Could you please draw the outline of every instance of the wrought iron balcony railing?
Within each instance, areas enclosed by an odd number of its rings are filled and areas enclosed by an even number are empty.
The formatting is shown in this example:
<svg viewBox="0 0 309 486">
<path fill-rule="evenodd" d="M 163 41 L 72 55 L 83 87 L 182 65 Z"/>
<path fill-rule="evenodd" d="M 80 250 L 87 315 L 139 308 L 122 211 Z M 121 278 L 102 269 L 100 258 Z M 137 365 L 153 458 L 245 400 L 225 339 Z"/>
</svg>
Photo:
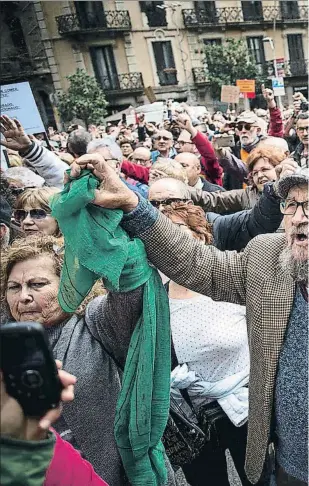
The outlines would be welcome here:
<svg viewBox="0 0 309 486">
<path fill-rule="evenodd" d="M 308 74 L 308 60 L 296 60 L 294 61 L 290 60 L 285 63 L 285 76 L 287 77 L 300 76 L 307 76 Z"/>
<path fill-rule="evenodd" d="M 115 74 L 108 76 L 99 76 L 98 81 L 105 92 L 113 93 L 114 92 L 142 92 L 144 89 L 144 84 L 142 74 L 139 72 L 132 72 L 134 73 Z"/>
<path fill-rule="evenodd" d="M 205 68 L 203 67 L 199 68 L 193 68 L 192 70 L 194 83 L 198 85 L 206 84 L 208 80 L 207 77 L 207 73 Z"/>
<path fill-rule="evenodd" d="M 50 73 L 50 70 L 47 59 L 43 57 L 32 58 L 26 55 L 20 56 L 9 55 L 1 58 L 1 66 L 0 79 L 5 81 L 12 80 L 17 80 L 31 77 L 37 75 L 47 74 Z"/>
<path fill-rule="evenodd" d="M 84 33 L 96 31 L 105 32 L 103 31 L 109 32 L 114 31 L 123 32 L 131 30 L 131 22 L 129 12 L 125 10 L 116 10 L 112 11 L 105 11 L 102 16 L 89 16 L 81 20 L 77 14 L 69 14 L 56 17 L 59 35 L 66 35 L 78 33 Z"/>
<path fill-rule="evenodd" d="M 298 5 L 298 8 L 293 12 L 285 12 L 279 7 L 264 6 L 261 10 L 260 14 L 249 15 L 243 12 L 242 7 L 226 7 L 216 9 L 212 12 L 202 9 L 183 9 L 182 11 L 184 23 L 187 28 L 208 27 L 213 27 L 214 25 L 227 27 L 242 24 L 267 23 L 273 23 L 275 19 L 279 23 L 307 23 L 308 19 L 308 6 L 302 5 Z"/>
</svg>

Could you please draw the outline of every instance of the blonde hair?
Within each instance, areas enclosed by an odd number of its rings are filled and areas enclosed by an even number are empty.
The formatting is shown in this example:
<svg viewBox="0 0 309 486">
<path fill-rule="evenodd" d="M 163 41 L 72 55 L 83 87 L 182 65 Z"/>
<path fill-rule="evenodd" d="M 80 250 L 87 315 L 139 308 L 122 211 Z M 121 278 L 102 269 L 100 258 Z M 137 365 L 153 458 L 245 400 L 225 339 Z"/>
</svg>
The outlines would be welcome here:
<svg viewBox="0 0 309 486">
<path fill-rule="evenodd" d="M 19 167 L 23 165 L 23 159 L 17 154 L 8 154 L 9 161 L 10 167 Z"/>
<path fill-rule="evenodd" d="M 17 263 L 32 259 L 36 259 L 42 256 L 46 256 L 52 259 L 54 266 L 55 274 L 60 278 L 64 257 L 63 238 L 56 238 L 52 236 L 28 236 L 30 237 L 15 240 L 6 250 L 1 252 L 1 307 L 8 309 L 6 298 L 7 283 L 12 270 Z M 96 297 L 102 295 L 106 294 L 106 290 L 104 289 L 101 281 L 98 281 L 84 300 L 76 312 L 78 314 L 83 314 L 88 303 Z"/>
<path fill-rule="evenodd" d="M 152 166 L 149 170 L 159 171 L 163 173 L 161 178 L 171 178 L 179 180 L 187 184 L 188 180 L 187 175 L 185 170 L 180 163 L 172 159 L 166 158 L 159 158 Z"/>
<path fill-rule="evenodd" d="M 31 188 L 27 189 L 17 198 L 15 207 L 18 209 L 24 209 L 25 206 L 29 206 L 35 209 L 40 208 L 46 211 L 50 211 L 49 201 L 51 197 L 55 194 L 60 192 L 60 189 L 53 187 L 43 187 L 41 188 Z"/>
<path fill-rule="evenodd" d="M 281 163 L 286 157 L 285 152 L 278 148 L 267 146 L 263 146 L 261 141 L 261 145 L 259 144 L 250 154 L 248 158 L 246 163 L 249 171 L 251 172 L 253 170 L 254 166 L 258 161 L 260 159 L 267 159 L 269 163 L 275 167 Z"/>
</svg>

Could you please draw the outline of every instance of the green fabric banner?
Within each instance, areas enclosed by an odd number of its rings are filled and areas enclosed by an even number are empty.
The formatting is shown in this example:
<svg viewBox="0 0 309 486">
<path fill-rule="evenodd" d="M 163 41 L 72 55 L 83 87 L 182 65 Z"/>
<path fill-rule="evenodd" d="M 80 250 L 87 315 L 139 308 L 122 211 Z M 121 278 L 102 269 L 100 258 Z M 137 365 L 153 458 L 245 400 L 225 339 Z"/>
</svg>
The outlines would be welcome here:
<svg viewBox="0 0 309 486">
<path fill-rule="evenodd" d="M 164 449 L 161 440 L 167 421 L 169 410 L 170 382 L 170 331 L 168 298 L 157 271 L 149 265 L 143 243 L 137 239 L 131 239 L 120 226 L 123 211 L 105 209 L 92 204 L 99 181 L 86 169 L 78 179 L 69 181 L 61 193 L 54 195 L 51 201 L 52 215 L 57 220 L 65 240 L 65 253 L 59 292 L 59 301 L 62 308 L 67 312 L 75 311 L 98 279 L 102 278 L 107 289 L 114 292 L 128 292 L 144 284 L 142 313 L 137 323 L 132 336 L 125 366 L 122 388 L 117 405 L 115 423 L 115 437 L 128 478 L 133 486 L 157 486 L 165 484 L 167 480 L 167 474 L 164 462 Z"/>
</svg>

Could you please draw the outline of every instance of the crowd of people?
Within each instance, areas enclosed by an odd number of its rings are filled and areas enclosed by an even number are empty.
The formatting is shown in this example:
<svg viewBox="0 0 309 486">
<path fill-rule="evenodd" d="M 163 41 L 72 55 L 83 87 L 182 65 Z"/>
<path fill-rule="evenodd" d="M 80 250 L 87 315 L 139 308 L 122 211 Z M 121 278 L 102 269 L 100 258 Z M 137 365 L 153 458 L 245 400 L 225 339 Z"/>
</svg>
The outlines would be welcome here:
<svg viewBox="0 0 309 486">
<path fill-rule="evenodd" d="M 9 169 L 1 171 L 0 215 L 1 255 L 1 323 L 31 321 L 42 323 L 54 354 L 63 386 L 62 407 L 36 419 L 25 417 L 18 401 L 8 395 L 1 376 L 1 485 L 30 486 L 164 486 L 229 486 L 231 482 L 228 463 L 231 457 L 242 485 L 301 486 L 308 484 L 308 186 L 309 113 L 307 100 L 297 93 L 292 107 L 283 111 L 278 108 L 272 90 L 263 88 L 267 110 L 195 115 L 194 105 L 169 105 L 168 117 L 159 123 L 149 123 L 141 113 L 133 126 L 124 123 L 85 127 L 72 124 L 65 133 L 49 129 L 49 142 L 25 133 L 20 121 L 1 115 L 1 143 L 8 153 Z"/>
</svg>

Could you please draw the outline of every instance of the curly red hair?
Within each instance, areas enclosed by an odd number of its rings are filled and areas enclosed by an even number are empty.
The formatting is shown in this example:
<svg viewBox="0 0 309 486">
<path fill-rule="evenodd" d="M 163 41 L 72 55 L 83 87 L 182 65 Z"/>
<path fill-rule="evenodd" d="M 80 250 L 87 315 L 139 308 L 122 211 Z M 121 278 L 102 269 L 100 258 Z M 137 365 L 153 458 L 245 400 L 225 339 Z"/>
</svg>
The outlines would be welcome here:
<svg viewBox="0 0 309 486">
<path fill-rule="evenodd" d="M 211 244 L 213 240 L 211 226 L 206 220 L 204 211 L 200 207 L 185 203 L 181 202 L 175 202 L 170 205 L 166 206 L 162 209 L 162 213 L 170 219 L 173 220 L 173 216 L 176 216 L 181 219 L 186 226 L 192 231 L 193 235 L 196 239 L 200 239 L 204 238 L 206 244 Z"/>
</svg>

